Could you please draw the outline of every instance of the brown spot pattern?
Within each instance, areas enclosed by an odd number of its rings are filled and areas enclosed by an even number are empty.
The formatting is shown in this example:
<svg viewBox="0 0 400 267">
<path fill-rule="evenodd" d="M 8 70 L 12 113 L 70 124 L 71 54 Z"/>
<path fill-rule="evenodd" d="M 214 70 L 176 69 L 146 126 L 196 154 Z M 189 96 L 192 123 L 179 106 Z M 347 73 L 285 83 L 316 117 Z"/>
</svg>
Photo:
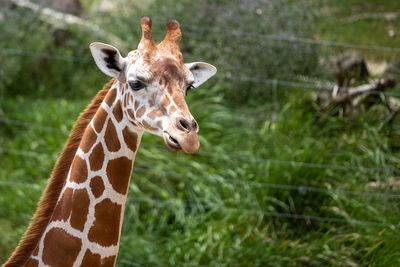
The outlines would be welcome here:
<svg viewBox="0 0 400 267">
<path fill-rule="evenodd" d="M 25 267 L 37 267 L 39 263 L 36 259 L 34 259 L 30 258 L 26 263 L 24 266 Z"/>
<path fill-rule="evenodd" d="M 110 107 L 111 107 L 115 100 L 117 93 L 118 92 L 114 89 L 113 89 L 109 91 L 107 95 L 105 100 L 104 100 L 106 104 Z"/>
<path fill-rule="evenodd" d="M 54 228 L 49 231 L 45 237 L 44 241 L 43 258 L 43 262 L 48 265 L 52 266 L 63 267 L 68 267 L 72 266 L 78 255 L 82 245 L 82 243 L 80 239 L 72 236 L 62 229 L 58 228 Z"/>
<path fill-rule="evenodd" d="M 135 112 L 136 111 L 137 111 L 139 107 L 139 103 L 136 99 L 134 105 Z"/>
<path fill-rule="evenodd" d="M 92 193 L 95 197 L 96 198 L 100 197 L 103 193 L 105 189 L 104 183 L 101 177 L 99 176 L 95 176 L 97 177 L 93 177 L 90 182 L 90 186 Z"/>
<path fill-rule="evenodd" d="M 82 159 L 77 155 L 76 154 L 72 163 L 71 170 L 70 181 L 77 183 L 82 183 L 86 181 L 88 174 L 87 166 L 85 160 Z"/>
<path fill-rule="evenodd" d="M 153 127 L 145 120 L 143 120 L 142 124 L 144 128 L 150 131 L 157 131 L 158 129 L 154 127 Z"/>
<path fill-rule="evenodd" d="M 32 254 L 33 256 L 37 256 L 39 251 L 39 246 L 36 246 L 36 247 Z"/>
<path fill-rule="evenodd" d="M 64 192 L 63 196 L 62 197 L 55 207 L 52 219 L 53 221 L 64 220 L 62 221 L 67 221 L 70 215 L 72 208 L 72 203 L 73 189 L 69 188 L 67 188 Z"/>
<path fill-rule="evenodd" d="M 162 100 L 161 102 L 162 106 L 166 107 L 165 108 L 170 104 L 170 100 L 168 96 L 166 95 L 165 95 Z"/>
<path fill-rule="evenodd" d="M 84 135 L 82 139 L 80 148 L 81 148 L 84 153 L 86 153 L 90 150 L 97 139 L 97 135 L 92 128 L 90 126 L 86 128 Z"/>
<path fill-rule="evenodd" d="M 130 109 L 126 112 L 128 112 L 129 117 L 131 120 L 135 120 L 135 116 L 132 110 Z"/>
<path fill-rule="evenodd" d="M 96 171 L 102 168 L 104 160 L 105 155 L 104 152 L 103 147 L 101 142 L 99 142 L 93 150 L 90 156 L 89 157 L 90 168 L 92 171 Z"/>
<path fill-rule="evenodd" d="M 152 69 L 156 75 L 157 75 L 168 81 L 180 81 L 184 79 L 184 74 L 182 70 L 184 70 L 182 62 L 178 62 L 172 58 L 171 57 L 167 57 L 157 61 L 152 64 Z"/>
<path fill-rule="evenodd" d="M 98 254 L 94 254 L 89 250 L 87 250 L 84 256 L 81 266 L 86 267 L 90 267 L 94 266 L 99 267 L 113 267 L 115 262 L 116 256 L 112 256 L 105 258 L 101 259 L 101 256 Z"/>
<path fill-rule="evenodd" d="M 174 102 L 178 107 L 184 111 L 184 112 L 188 110 L 183 94 L 180 94 L 173 97 Z"/>
<path fill-rule="evenodd" d="M 78 230 L 82 231 L 84 230 L 84 226 L 87 219 L 88 209 L 90 202 L 90 200 L 87 192 L 86 189 L 78 189 L 74 191 L 72 205 L 72 211 L 71 218 L 70 222 L 72 227 Z"/>
<path fill-rule="evenodd" d="M 103 128 L 105 122 L 108 115 L 108 114 L 101 106 L 98 111 L 97 111 L 93 121 L 94 129 L 95 127 L 96 132 L 100 133 Z"/>
<path fill-rule="evenodd" d="M 112 186 L 115 191 L 122 194 L 126 194 L 128 188 L 130 175 L 132 166 L 132 161 L 126 157 L 119 157 L 121 158 L 114 159 L 109 161 L 106 171 L 108 179 Z"/>
<path fill-rule="evenodd" d="M 109 199 L 105 199 L 99 203 L 95 207 L 95 220 L 93 225 L 88 234 L 88 239 L 92 242 L 96 242 L 102 246 L 106 246 L 117 245 L 119 236 L 119 229 L 121 210 L 121 205 L 114 203 Z"/>
<path fill-rule="evenodd" d="M 139 118 L 144 114 L 146 109 L 145 108 L 143 105 L 136 113 L 136 117 Z"/>
<path fill-rule="evenodd" d="M 119 122 L 122 120 L 123 116 L 121 104 L 122 103 L 118 100 L 114 108 L 113 113 L 114 116 L 118 123 Z"/>
<path fill-rule="evenodd" d="M 155 102 L 154 99 L 155 96 L 153 95 L 149 100 L 148 102 L 150 107 L 154 106 Z"/>
<path fill-rule="evenodd" d="M 115 152 L 119 150 L 121 146 L 119 141 L 115 126 L 114 125 L 111 120 L 109 120 L 105 134 L 104 138 L 107 147 L 110 152 Z"/>
<path fill-rule="evenodd" d="M 159 109 L 155 109 L 149 113 L 148 116 L 150 118 L 154 120 L 156 118 L 161 117 L 163 116 L 163 112 Z"/>
<path fill-rule="evenodd" d="M 171 106 L 169 110 L 170 115 L 171 114 L 175 112 L 176 110 L 175 106 Z"/>
<path fill-rule="evenodd" d="M 130 131 L 128 127 L 125 127 L 122 132 L 126 145 L 127 143 L 128 148 L 134 152 L 136 152 L 137 148 L 137 143 L 138 137 L 137 133 Z"/>
</svg>

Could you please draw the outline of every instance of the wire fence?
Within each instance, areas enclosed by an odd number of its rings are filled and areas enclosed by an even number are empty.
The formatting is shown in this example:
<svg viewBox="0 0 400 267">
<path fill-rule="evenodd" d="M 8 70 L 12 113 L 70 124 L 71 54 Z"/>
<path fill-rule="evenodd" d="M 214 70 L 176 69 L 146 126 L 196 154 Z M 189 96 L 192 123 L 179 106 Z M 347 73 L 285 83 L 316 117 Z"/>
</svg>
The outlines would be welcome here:
<svg viewBox="0 0 400 267">
<path fill-rule="evenodd" d="M 255 37 L 263 39 L 285 41 L 293 43 L 302 43 L 323 46 L 342 47 L 347 48 L 362 49 L 386 52 L 391 52 L 395 53 L 400 52 L 400 48 L 393 47 L 369 45 L 331 41 L 327 40 L 321 40 L 301 37 L 293 35 L 282 35 L 268 34 L 257 32 L 246 31 L 246 32 L 227 29 L 206 28 L 201 26 L 190 25 L 183 27 L 190 31 L 213 31 L 220 34 L 239 36 L 249 38 L 255 38 Z M 334 85 L 319 84 L 285 80 L 262 77 L 234 76 L 227 74 L 218 75 L 219 78 L 229 80 L 268 84 L 286 86 L 278 89 L 288 89 L 293 88 L 315 90 L 332 90 Z M 0 49 L 0 54 L 15 56 L 27 56 L 47 58 L 69 62 L 92 62 L 93 60 L 88 56 L 80 56 L 68 55 L 52 54 L 39 51 L 34 51 L 6 48 Z M 367 91 L 361 94 L 396 96 L 400 96 L 400 92 Z M 46 7 L 45 5 L 38 5 L 39 11 Z M 39 16 L 32 15 L 32 19 L 37 19 Z M 41 12 L 31 12 L 34 14 L 38 14 Z"/>
<path fill-rule="evenodd" d="M 263 158 L 251 156 L 243 156 L 232 154 L 224 154 L 212 152 L 200 151 L 195 154 L 202 156 L 223 159 L 233 159 L 241 161 L 260 163 L 269 163 L 279 165 L 289 166 L 294 167 L 311 168 L 318 169 L 327 169 L 347 171 L 354 171 L 370 173 L 386 173 L 399 172 L 400 170 L 393 168 L 385 168 L 363 167 L 352 166 L 338 165 L 319 163 L 304 162 L 283 160 L 276 159 L 270 158 Z M 70 133 L 67 131 L 61 131 L 60 129 L 53 127 L 45 126 L 4 117 L 0 117 L 0 123 L 5 123 L 11 125 L 18 126 L 39 128 L 44 130 L 57 131 L 61 132 L 63 134 L 67 135 Z M 49 155 L 42 153 L 32 152 L 21 150 L 16 150 L 0 147 L 0 151 L 6 153 L 10 153 L 24 155 L 40 156 L 45 157 Z M 147 146 L 160 148 L 164 149 L 164 147 L 162 146 L 151 144 L 142 144 L 143 146 Z M 247 153 L 244 152 L 237 152 L 242 155 Z"/>
<path fill-rule="evenodd" d="M 223 183 L 228 183 L 246 185 L 254 186 L 256 187 L 271 188 L 283 190 L 297 191 L 300 194 L 304 195 L 310 192 L 326 193 L 341 194 L 348 195 L 359 196 L 367 198 L 375 198 L 398 199 L 400 198 L 400 194 L 392 193 L 380 193 L 364 191 L 360 191 L 340 189 L 328 188 L 302 185 L 277 184 L 273 183 L 259 182 L 251 181 L 251 179 L 234 179 L 222 178 L 219 176 L 187 174 L 184 174 L 171 171 L 158 171 L 157 174 L 162 176 L 166 176 L 186 178 L 201 180 L 208 180 Z M 49 158 L 50 156 L 46 154 L 21 150 L 8 149 L 0 146 L 0 153 L 7 153 L 36 158 L 41 157 Z M 135 172 L 138 172 L 148 174 L 154 174 L 147 169 L 138 167 L 135 167 Z M 54 161 L 57 158 L 53 158 Z"/>
<path fill-rule="evenodd" d="M 267 211 L 254 208 L 245 208 L 237 207 L 233 208 L 226 205 L 222 205 L 218 203 L 205 205 L 200 203 L 184 201 L 183 200 L 173 201 L 164 200 L 149 198 L 142 198 L 128 197 L 128 201 L 131 201 L 139 203 L 145 203 L 174 209 L 177 206 L 194 208 L 204 210 L 208 212 L 216 211 L 232 213 L 244 213 L 251 214 L 287 219 L 305 220 L 307 222 L 313 221 L 318 222 L 325 222 L 332 223 L 347 224 L 355 226 L 359 225 L 363 226 L 382 227 L 387 227 L 392 229 L 396 229 L 400 228 L 400 224 L 394 224 L 382 222 L 359 220 L 348 218 L 324 217 L 311 215 L 288 213 Z M 45 188 L 36 184 L 20 183 L 4 181 L 0 181 L 0 186 L 10 186 L 19 188 L 24 187 L 41 191 Z M 141 170 L 135 167 L 135 172 L 141 172 Z"/>
<path fill-rule="evenodd" d="M 293 35 L 282 35 L 268 34 L 257 32 L 246 31 L 246 32 L 229 29 L 219 29 L 211 28 L 213 29 L 192 25 L 188 26 L 185 28 L 195 31 L 213 31 L 217 33 L 224 34 L 228 34 L 243 37 L 243 36 L 248 38 L 250 37 L 254 38 L 254 37 L 263 39 L 272 40 L 285 41 L 293 43 L 300 43 L 316 45 L 337 47 L 370 50 L 378 51 L 391 52 L 400 52 L 400 48 L 383 46 L 369 45 L 350 43 L 315 39 L 300 37 Z"/>
<path fill-rule="evenodd" d="M 320 83 L 319 84 L 306 82 L 302 82 L 278 79 L 274 78 L 258 77 L 252 77 L 240 75 L 232 75 L 228 73 L 226 74 L 218 74 L 216 77 L 223 80 L 239 81 L 244 82 L 259 83 L 272 85 L 276 86 L 277 85 L 284 86 L 279 88 L 279 90 L 287 90 L 300 89 L 318 91 L 331 91 L 334 87 L 334 83 L 330 82 Z M 27 56 L 40 57 L 71 62 L 89 62 L 93 61 L 90 57 L 78 56 L 70 56 L 46 53 L 42 52 L 24 50 L 16 49 L 9 49 L 8 48 L 0 50 L 0 54 L 4 54 L 14 56 Z M 398 97 L 400 96 L 400 92 L 392 92 L 371 90 L 369 91 L 363 92 L 360 94 L 371 95 L 382 95 Z M 313 77 L 308 77 L 308 79 L 313 80 L 318 80 Z"/>
<path fill-rule="evenodd" d="M 316 39 L 297 36 L 292 34 L 290 35 L 284 35 L 268 34 L 260 32 L 254 31 L 243 31 L 233 30 L 230 28 L 207 28 L 203 26 L 193 25 L 182 25 L 183 29 L 190 31 L 199 32 L 205 32 L 212 31 L 219 34 L 238 36 L 248 38 L 253 38 L 271 40 L 284 41 L 292 43 L 299 43 L 324 46 L 347 48 L 378 51 L 383 52 L 389 52 L 396 53 L 400 52 L 400 47 L 393 47 L 373 45 L 369 45 L 328 40 Z M 43 11 L 43 9 L 48 8 L 42 4 L 33 4 L 38 7 L 33 11 L 29 13 L 33 21 L 38 19 Z M 96 28 L 91 31 L 97 33 L 100 28 Z M 99 11 L 95 11 L 95 13 L 99 13 L 99 15 L 103 15 Z M 24 16 L 24 20 L 28 17 Z M 56 20 L 61 18 L 53 18 Z M 97 10 L 99 7 L 97 5 Z"/>
<path fill-rule="evenodd" d="M 271 85 L 278 85 L 285 86 L 278 89 L 280 90 L 284 90 L 303 89 L 308 90 L 319 91 L 323 90 L 328 91 L 332 90 L 334 86 L 333 84 L 319 84 L 293 81 L 277 79 L 269 78 L 256 77 L 242 76 L 233 76 L 229 74 L 218 74 L 216 77 L 223 80 L 227 80 L 247 82 L 268 84 Z M 70 56 L 57 55 L 31 51 L 27 51 L 15 49 L 4 49 L 2 52 L 0 49 L 0 54 L 32 56 L 42 57 L 71 62 L 77 61 L 82 62 L 88 62 L 92 60 L 90 58 Z M 398 97 L 400 96 L 400 92 L 392 92 L 371 90 L 369 91 L 361 92 L 361 94 L 368 95 L 381 95 Z M 311 80 L 316 78 L 309 77 Z"/>
<path fill-rule="evenodd" d="M 193 202 L 173 201 L 129 197 L 130 201 L 161 206 L 181 205 L 189 207 L 195 207 L 226 212 L 234 212 L 255 214 L 264 216 L 291 219 L 320 222 L 395 228 L 399 229 L 400 225 L 381 222 L 368 221 L 345 218 L 322 217 L 309 215 L 263 211 L 258 209 L 236 207 L 232 208 L 225 205 L 205 205 Z M 281 184 L 253 181 L 244 178 L 236 179 L 223 178 L 216 176 L 203 176 L 183 174 L 169 171 L 167 172 L 158 172 L 159 175 L 168 175 L 174 177 L 180 177 L 196 179 L 206 179 L 211 181 L 274 189 L 292 191 L 304 195 L 310 192 L 332 194 L 339 194 L 369 198 L 400 199 L 400 193 L 382 193 L 319 187 L 314 186 Z M 235 155 L 225 155 L 213 152 L 197 152 L 199 156 L 223 159 L 231 159 L 266 164 L 280 165 L 303 168 L 324 169 L 347 171 L 375 173 L 390 173 L 399 171 L 394 168 L 377 168 L 336 165 L 319 163 L 291 161 L 269 158 L 250 157 Z M 367 45 L 314 39 L 295 36 L 278 35 L 253 32 L 244 32 L 227 29 L 212 29 L 218 33 L 254 38 L 315 45 L 359 49 L 396 53 L 400 52 L 400 48 L 394 47 Z M 235 76 L 225 74 L 217 76 L 221 79 L 286 86 L 278 89 L 287 89 L 291 88 L 311 90 L 332 90 L 332 84 L 319 84 L 259 77 Z M 0 50 L 0 54 L 11 56 L 25 56 L 45 58 L 69 62 L 92 62 L 91 58 L 87 56 L 78 56 L 51 54 L 39 51 L 32 51 L 6 48 Z M 0 117 L 0 123 L 18 126 L 39 128 L 48 131 L 62 131 L 57 128 L 26 122 L 5 117 Z M 46 154 L 31 151 L 11 149 L 4 147 L 0 147 L 0 153 L 7 153 L 19 155 L 26 157 L 52 157 Z M 0 186 L 9 186 L 17 188 L 24 187 L 31 189 L 43 190 L 43 186 L 31 184 L 6 181 L 0 181 Z M 211 29 L 198 26 L 185 26 L 184 28 L 190 31 L 207 31 Z M 384 94 L 390 96 L 400 96 L 399 92 L 389 92 L 371 91 L 367 94 Z M 135 171 L 147 174 L 152 173 L 147 169 L 135 167 Z M 61 132 L 68 134 L 65 130 Z"/>
<path fill-rule="evenodd" d="M 216 204 L 217 205 L 203 205 L 199 203 L 191 202 L 181 202 L 144 198 L 138 198 L 130 197 L 127 199 L 138 202 L 151 203 L 149 204 L 171 207 L 171 205 L 183 205 L 189 207 L 222 211 L 232 213 L 246 213 L 260 215 L 269 217 L 273 217 L 289 219 L 297 219 L 309 221 L 323 222 L 336 223 L 358 225 L 370 226 L 381 227 L 388 227 L 394 229 L 398 228 L 400 226 L 394 224 L 379 222 L 360 220 L 339 218 L 327 217 L 322 217 L 310 215 L 297 214 L 276 212 L 272 212 L 261 210 L 249 208 L 233 208 Z"/>
<path fill-rule="evenodd" d="M 11 56 L 27 56 L 45 58 L 70 62 L 90 62 L 92 59 L 89 57 L 81 57 L 68 55 L 53 54 L 42 52 L 17 49 L 7 48 L 2 48 L 4 49 L 0 50 L 0 54 L 3 54 Z"/>
</svg>

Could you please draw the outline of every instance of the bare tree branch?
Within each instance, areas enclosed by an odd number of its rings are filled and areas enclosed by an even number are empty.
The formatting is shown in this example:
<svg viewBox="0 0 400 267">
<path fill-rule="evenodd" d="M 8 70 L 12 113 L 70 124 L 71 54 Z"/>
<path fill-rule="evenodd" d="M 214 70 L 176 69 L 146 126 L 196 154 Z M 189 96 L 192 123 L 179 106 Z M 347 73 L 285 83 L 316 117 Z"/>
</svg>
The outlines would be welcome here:
<svg viewBox="0 0 400 267">
<path fill-rule="evenodd" d="M 25 0 L 11 0 L 11 2 L 19 7 L 27 8 L 40 15 L 40 19 L 50 24 L 59 29 L 68 29 L 69 26 L 75 25 L 87 30 L 97 33 L 105 38 L 114 45 L 122 49 L 127 49 L 128 47 L 127 43 L 122 40 L 118 37 L 112 34 L 106 32 L 102 30 L 99 26 L 94 24 L 89 21 L 83 19 L 74 15 L 63 13 L 47 7 L 42 7 L 29 1 Z"/>
<path fill-rule="evenodd" d="M 348 23 L 349 23 L 365 19 L 384 19 L 390 21 L 390 20 L 394 20 L 400 18 L 400 12 L 386 12 L 384 13 L 371 13 L 359 14 L 351 16 L 343 20 L 343 22 Z"/>
</svg>

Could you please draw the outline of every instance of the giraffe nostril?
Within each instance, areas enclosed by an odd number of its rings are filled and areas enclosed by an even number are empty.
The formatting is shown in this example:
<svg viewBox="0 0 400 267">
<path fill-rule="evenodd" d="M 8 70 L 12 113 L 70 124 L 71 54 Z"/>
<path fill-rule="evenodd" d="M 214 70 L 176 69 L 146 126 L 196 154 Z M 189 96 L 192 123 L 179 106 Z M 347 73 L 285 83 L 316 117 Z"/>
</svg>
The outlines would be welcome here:
<svg viewBox="0 0 400 267">
<path fill-rule="evenodd" d="M 196 131 L 198 129 L 198 125 L 196 121 L 193 121 L 193 122 L 192 126 L 194 131 Z"/>
<path fill-rule="evenodd" d="M 182 120 L 179 120 L 180 125 L 184 128 L 182 129 L 189 130 L 189 126 L 187 122 L 185 120 L 181 119 Z"/>
</svg>

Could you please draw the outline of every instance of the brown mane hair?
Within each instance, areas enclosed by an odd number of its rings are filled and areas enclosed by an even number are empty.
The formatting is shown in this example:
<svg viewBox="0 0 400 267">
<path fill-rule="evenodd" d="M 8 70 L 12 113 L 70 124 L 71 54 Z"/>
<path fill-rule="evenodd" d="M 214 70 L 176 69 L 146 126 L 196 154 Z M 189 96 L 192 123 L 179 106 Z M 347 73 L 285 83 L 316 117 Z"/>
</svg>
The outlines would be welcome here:
<svg viewBox="0 0 400 267">
<path fill-rule="evenodd" d="M 24 266 L 38 244 L 43 233 L 50 220 L 62 189 L 66 181 L 69 169 L 80 143 L 84 132 L 93 117 L 97 111 L 110 88 L 115 83 L 115 79 L 113 79 L 105 85 L 101 91 L 99 91 L 95 97 L 85 110 L 81 113 L 73 127 L 68 140 L 53 170 L 52 174 L 41 198 L 34 216 L 28 228 L 24 234 L 17 247 L 6 263 L 4 263 L 3 267 L 19 266 Z"/>
</svg>

